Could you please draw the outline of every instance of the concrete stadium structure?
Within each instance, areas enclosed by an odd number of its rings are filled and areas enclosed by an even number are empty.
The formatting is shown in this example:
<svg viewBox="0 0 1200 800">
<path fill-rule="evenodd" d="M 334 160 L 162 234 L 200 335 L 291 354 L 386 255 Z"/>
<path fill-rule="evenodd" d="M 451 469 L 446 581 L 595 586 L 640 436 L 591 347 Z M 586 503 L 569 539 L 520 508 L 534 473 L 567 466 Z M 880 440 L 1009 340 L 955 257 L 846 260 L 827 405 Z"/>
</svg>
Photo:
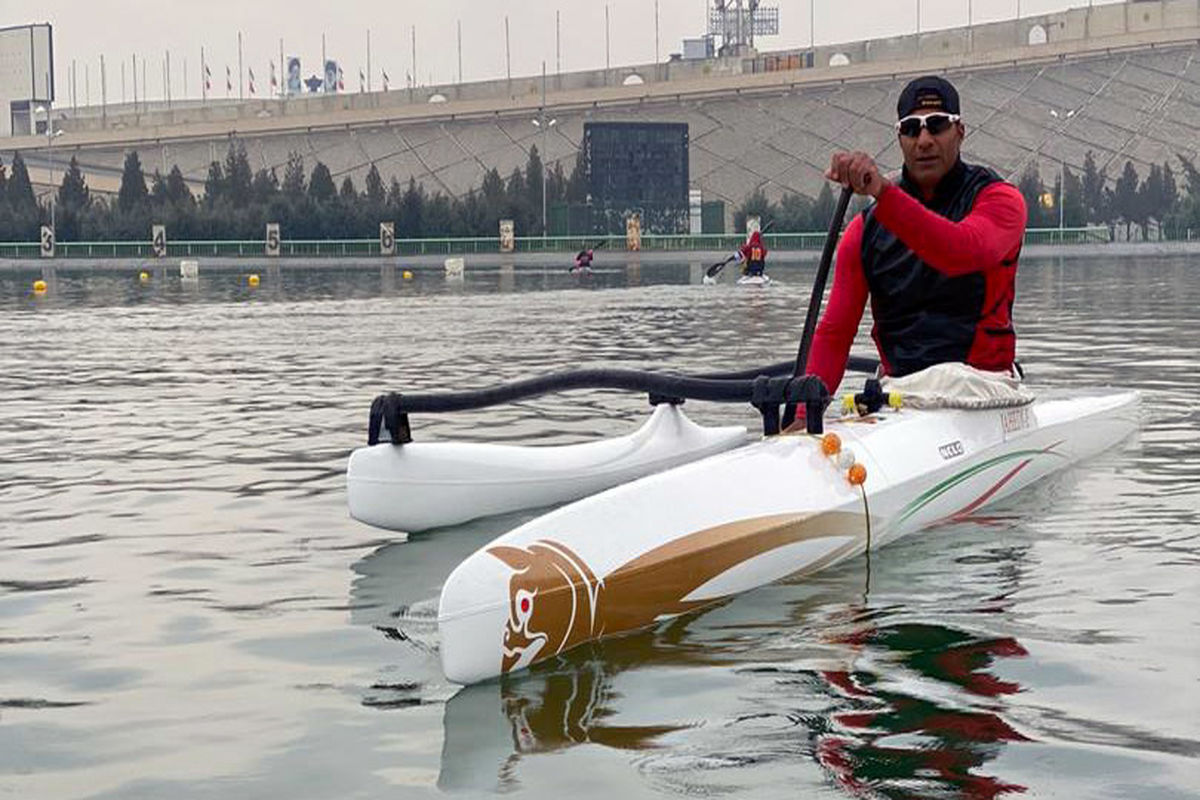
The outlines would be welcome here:
<svg viewBox="0 0 1200 800">
<path fill-rule="evenodd" d="M 1200 158 L 1200 0 L 1149 0 L 885 40 L 819 48 L 801 59 L 771 53 L 743 59 L 679 62 L 552 77 L 547 88 L 547 114 L 558 119 L 547 138 L 546 160 L 570 171 L 587 121 L 663 121 L 689 124 L 691 183 L 707 200 L 722 199 L 732 208 L 758 187 L 775 200 L 786 191 L 815 196 L 831 150 L 850 148 L 871 151 L 888 168 L 899 169 L 900 157 L 893 129 L 895 100 L 901 86 L 914 75 L 934 72 L 947 75 L 959 85 L 968 132 L 964 156 L 1013 177 L 1034 161 L 1049 184 L 1063 163 L 1078 171 L 1089 149 L 1112 180 L 1128 158 L 1141 171 L 1178 155 Z M 228 105 L 56 110 L 58 125 L 67 132 L 53 146 L 58 175 L 71 154 L 78 158 L 94 191 L 116 192 L 125 151 L 137 149 L 148 172 L 177 164 L 196 190 L 202 187 L 209 162 L 222 158 L 231 138 L 243 142 L 254 166 L 281 169 L 292 151 L 302 154 L 308 169 L 320 159 L 339 181 L 349 175 L 361 191 L 366 171 L 375 163 L 386 181 L 414 177 L 429 190 L 459 196 L 480 185 L 485 171 L 495 166 L 503 176 L 526 163 L 531 145 L 543 146 L 543 133 L 531 123 L 541 107 L 541 77 L 382 93 L 299 98 Z M 0 141 L 0 152 L 22 150 L 36 182 L 49 180 L 45 138 L 29 137 Z M 810 57 L 817 67 L 800 68 Z"/>
</svg>

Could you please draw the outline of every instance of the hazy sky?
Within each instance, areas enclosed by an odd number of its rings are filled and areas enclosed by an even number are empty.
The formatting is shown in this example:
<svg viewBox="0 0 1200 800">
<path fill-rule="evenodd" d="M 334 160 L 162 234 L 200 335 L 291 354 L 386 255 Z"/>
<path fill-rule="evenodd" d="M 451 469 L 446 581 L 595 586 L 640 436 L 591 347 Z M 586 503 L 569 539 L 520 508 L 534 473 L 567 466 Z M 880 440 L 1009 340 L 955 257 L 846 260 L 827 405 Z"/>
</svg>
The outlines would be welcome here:
<svg viewBox="0 0 1200 800">
<path fill-rule="evenodd" d="M 323 32 L 328 56 L 341 62 L 348 91 L 358 91 L 358 70 L 366 67 L 366 39 L 370 29 L 373 85 L 380 89 L 380 69 L 388 70 L 392 87 L 403 87 L 412 61 L 411 26 L 416 25 L 418 80 L 422 83 L 450 83 L 458 77 L 456 24 L 462 20 L 462 73 L 467 81 L 505 76 L 504 22 L 509 18 L 512 75 L 538 74 L 544 59 L 551 74 L 555 69 L 555 12 L 561 12 L 561 67 L 565 71 L 605 66 L 605 7 L 609 8 L 611 65 L 652 62 L 655 55 L 655 0 L 478 0 L 314 2 L 274 0 L 92 0 L 0 0 L 0 26 L 49 21 L 53 23 L 59 107 L 69 102 L 69 71 L 75 59 L 80 103 L 85 91 L 84 64 L 90 64 L 92 101 L 99 102 L 99 57 L 105 56 L 110 101 L 121 100 L 121 63 L 128 72 L 131 53 L 146 59 L 150 99 L 163 96 L 163 60 L 171 51 L 173 97 L 184 94 L 183 61 L 187 60 L 187 95 L 200 94 L 200 50 L 203 45 L 213 77 L 213 95 L 225 96 L 225 65 L 232 67 L 237 95 L 237 32 L 243 33 L 244 66 L 254 69 L 260 96 L 268 90 L 269 61 L 279 59 L 279 39 L 283 38 L 285 55 L 300 55 L 306 76 L 319 70 Z M 914 31 L 919 5 L 922 29 L 965 25 L 970 3 L 975 21 L 983 22 L 1021 15 L 1044 13 L 1087 4 L 1087 0 L 815 0 L 816 43 L 842 42 Z M 659 0 L 659 56 L 681 50 L 681 40 L 704 32 L 706 0 Z M 781 35 L 761 38 L 758 47 L 765 50 L 807 45 L 810 35 L 810 0 L 779 0 Z M 127 75 L 127 94 L 133 90 Z"/>
</svg>

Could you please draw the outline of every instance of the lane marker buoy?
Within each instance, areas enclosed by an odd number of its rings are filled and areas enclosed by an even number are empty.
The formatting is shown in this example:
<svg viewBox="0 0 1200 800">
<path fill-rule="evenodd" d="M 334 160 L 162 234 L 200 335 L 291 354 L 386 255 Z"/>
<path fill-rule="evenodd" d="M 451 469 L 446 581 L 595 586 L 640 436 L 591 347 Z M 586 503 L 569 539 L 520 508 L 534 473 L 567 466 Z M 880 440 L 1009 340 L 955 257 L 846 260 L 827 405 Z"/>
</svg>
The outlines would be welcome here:
<svg viewBox="0 0 1200 800">
<path fill-rule="evenodd" d="M 248 277 L 248 284 L 252 287 L 257 287 L 260 283 L 260 278 L 258 274 L 250 274 Z"/>
<path fill-rule="evenodd" d="M 47 290 L 47 285 L 46 281 L 40 279 L 33 282 L 33 292 L 36 294 L 44 294 Z"/>
</svg>

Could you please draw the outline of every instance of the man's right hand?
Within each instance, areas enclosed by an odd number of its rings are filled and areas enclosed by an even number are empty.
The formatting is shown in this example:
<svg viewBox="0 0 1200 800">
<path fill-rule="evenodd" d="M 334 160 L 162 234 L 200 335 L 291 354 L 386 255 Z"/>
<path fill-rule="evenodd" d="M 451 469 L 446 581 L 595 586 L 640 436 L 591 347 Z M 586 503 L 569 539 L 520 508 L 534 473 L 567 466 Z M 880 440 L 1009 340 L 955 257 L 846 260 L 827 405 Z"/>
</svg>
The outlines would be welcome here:
<svg viewBox="0 0 1200 800">
<path fill-rule="evenodd" d="M 834 153 L 831 159 L 831 166 L 825 175 L 828 179 L 849 187 L 857 194 L 871 196 L 877 198 L 890 183 L 881 174 L 873 158 L 865 152 L 860 151 L 848 152 L 840 151 Z"/>
</svg>

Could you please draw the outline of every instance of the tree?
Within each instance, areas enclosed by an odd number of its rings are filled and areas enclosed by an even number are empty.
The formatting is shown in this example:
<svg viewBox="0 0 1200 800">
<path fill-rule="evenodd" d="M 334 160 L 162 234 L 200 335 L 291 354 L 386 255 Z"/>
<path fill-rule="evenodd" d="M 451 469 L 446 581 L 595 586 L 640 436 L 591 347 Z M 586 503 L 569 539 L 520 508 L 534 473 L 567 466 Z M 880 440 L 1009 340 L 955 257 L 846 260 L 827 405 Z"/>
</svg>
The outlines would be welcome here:
<svg viewBox="0 0 1200 800">
<path fill-rule="evenodd" d="M 1125 223 L 1126 229 L 1126 240 L 1130 239 L 1132 226 L 1139 218 L 1140 214 L 1138 190 L 1139 184 L 1139 178 L 1131 161 L 1127 160 L 1122 174 L 1118 179 L 1113 194 L 1113 209 L 1116 217 Z"/>
<path fill-rule="evenodd" d="M 1142 228 L 1143 239 L 1148 238 L 1146 229 L 1150 220 L 1157 222 L 1160 228 L 1166 211 L 1164 196 L 1164 183 L 1161 165 L 1153 164 L 1146 178 L 1139 187 L 1138 198 L 1138 223 Z"/>
<path fill-rule="evenodd" d="M 121 211 L 128 213 L 144 206 L 147 200 L 148 193 L 144 174 L 137 151 L 129 151 L 126 155 L 124 163 L 121 182 L 118 194 L 118 206 Z"/>
<path fill-rule="evenodd" d="M 306 194 L 306 184 L 303 160 L 299 153 L 293 151 L 289 153 L 284 173 L 282 188 L 283 194 L 293 200 L 298 200 Z"/>
<path fill-rule="evenodd" d="M 1063 210 L 1064 224 L 1069 227 L 1080 227 L 1087 223 L 1087 217 L 1084 199 L 1082 179 L 1068 168 L 1064 168 L 1063 175 Z"/>
<path fill-rule="evenodd" d="M 831 187 L 829 181 L 823 181 L 821 189 L 813 207 L 810 230 L 826 230 L 830 225 L 836 206 Z"/>
<path fill-rule="evenodd" d="M 754 190 L 743 202 L 740 208 L 734 214 L 734 227 L 736 231 L 740 232 L 745 230 L 746 221 L 749 216 L 759 216 L 761 227 L 765 228 L 773 221 L 777 213 L 774 204 L 769 201 L 761 187 Z"/>
<path fill-rule="evenodd" d="M 280 187 L 275 168 L 270 169 L 262 168 L 255 173 L 250 189 L 251 200 L 254 204 L 267 205 L 278 195 Z"/>
<path fill-rule="evenodd" d="M 65 241 L 78 240 L 80 232 L 79 224 L 81 215 L 88 209 L 91 202 L 90 193 L 83 175 L 79 167 L 77 159 L 72 156 L 57 193 L 57 238 Z"/>
<path fill-rule="evenodd" d="M 2 159 L 0 159 L 0 207 L 3 207 L 7 200 L 7 188 L 8 180 L 6 172 Z"/>
<path fill-rule="evenodd" d="M 779 204 L 777 229 L 782 232 L 802 232 L 810 230 L 814 205 L 812 200 L 801 194 L 792 192 L 788 192 L 783 195 Z"/>
<path fill-rule="evenodd" d="M 419 238 L 424 234 L 423 222 L 425 199 L 425 192 L 423 186 L 417 184 L 414 178 L 410 176 L 408 186 L 401 199 L 399 213 L 399 224 L 401 235 L 407 238 Z"/>
<path fill-rule="evenodd" d="M 358 199 L 358 193 L 354 186 L 351 176 L 347 174 L 342 183 L 339 192 L 339 196 L 342 202 L 348 207 L 353 207 Z"/>
<path fill-rule="evenodd" d="M 1082 200 L 1086 222 L 1109 222 L 1105 212 L 1104 191 L 1106 180 L 1104 172 L 1098 170 L 1092 153 L 1089 149 L 1085 156 L 1084 167 L 1082 179 Z"/>
<path fill-rule="evenodd" d="M 225 197 L 226 181 L 223 168 L 220 162 L 212 161 L 209 165 L 205 183 L 205 191 L 204 200 L 206 204 L 210 208 Z"/>
<path fill-rule="evenodd" d="M 365 178 L 365 193 L 367 201 L 372 208 L 379 208 L 385 203 L 386 197 L 385 189 L 380 174 L 376 165 L 373 162 Z"/>
<path fill-rule="evenodd" d="M 327 202 L 335 196 L 337 191 L 330 172 L 327 166 L 318 160 L 309 178 L 308 191 L 309 198 L 318 204 Z"/>
<path fill-rule="evenodd" d="M 1018 188 L 1026 203 L 1029 227 L 1043 227 L 1045 223 L 1045 211 L 1042 201 L 1042 196 L 1045 192 L 1045 188 L 1040 176 L 1037 163 L 1031 160 L 1026 166 L 1018 182 Z"/>
<path fill-rule="evenodd" d="M 171 204 L 180 209 L 190 209 L 194 203 L 194 198 L 178 166 L 174 165 L 168 175 L 166 181 L 167 197 Z"/>
<path fill-rule="evenodd" d="M 244 145 L 239 141 L 234 140 L 230 143 L 223 167 L 225 180 L 224 191 L 225 196 L 235 208 L 243 208 L 251 202 L 252 196 L 252 170 L 250 166 Z"/>
<path fill-rule="evenodd" d="M 20 216 L 27 215 L 37 217 L 37 203 L 29 176 L 28 171 L 20 151 L 14 153 L 11 170 L 11 176 L 8 181 L 6 195 L 10 207 L 15 215 Z"/>
<path fill-rule="evenodd" d="M 530 149 L 528 160 L 525 172 L 525 188 L 523 205 L 527 210 L 531 218 L 529 229 L 534 235 L 542 235 L 541 217 L 543 182 L 543 165 L 537 148 L 534 144 Z"/>
<path fill-rule="evenodd" d="M 566 200 L 571 203 L 585 203 L 588 195 L 586 155 L 582 147 L 577 152 L 575 164 L 566 185 Z"/>
</svg>

